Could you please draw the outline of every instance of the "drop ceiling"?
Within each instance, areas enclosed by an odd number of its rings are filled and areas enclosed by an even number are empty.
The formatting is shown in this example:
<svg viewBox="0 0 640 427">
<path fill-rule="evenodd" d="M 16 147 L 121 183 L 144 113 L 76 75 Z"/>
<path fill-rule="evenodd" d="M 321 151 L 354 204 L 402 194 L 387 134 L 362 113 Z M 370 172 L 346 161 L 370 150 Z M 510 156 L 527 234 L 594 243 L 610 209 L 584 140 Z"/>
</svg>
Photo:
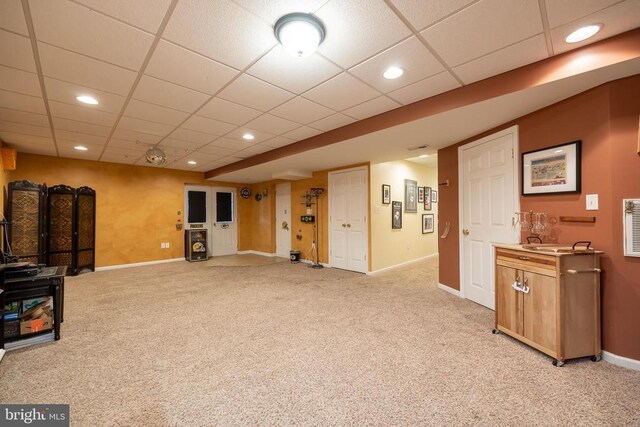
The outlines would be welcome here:
<svg viewBox="0 0 640 427">
<path fill-rule="evenodd" d="M 167 152 L 167 168 L 206 172 L 418 101 L 640 27 L 640 0 L 595 0 L 385 0 L 215 0 L 1 0 L 0 11 L 0 139 L 23 152 L 148 166 L 143 153 L 155 144 Z M 316 54 L 301 61 L 287 55 L 273 36 L 273 25 L 280 16 L 293 11 L 314 13 L 325 25 L 328 35 Z M 579 26 L 593 22 L 604 24 L 602 31 L 587 41 L 568 46 L 563 38 Z M 373 144 L 379 136 L 372 135 L 337 144 L 330 151 L 334 161 L 342 153 L 357 152 L 361 139 Z M 410 157 L 402 148 L 352 156 L 391 160 Z M 398 80 L 385 80 L 381 74 L 390 64 L 402 67 L 406 73 Z M 431 128 L 424 128 L 425 135 L 432 135 L 432 147 L 455 142 L 456 131 L 436 139 Z M 316 170 L 330 161 L 308 153 L 305 165 Z M 80 105 L 74 97 L 87 93 L 100 100 L 97 106 Z M 551 93 L 539 92 L 540 102 L 522 102 L 523 109 L 552 102 Z M 484 128 L 506 115 L 496 114 L 484 122 Z M 255 134 L 253 142 L 241 139 L 246 131 Z M 80 143 L 89 149 L 81 153 L 72 148 Z M 263 167 L 286 167 L 283 161 Z M 491 101 L 498 106 L 509 96 Z M 237 176 L 231 173 L 223 178 L 231 180 Z M 246 183 L 248 175 L 236 177 Z"/>
</svg>

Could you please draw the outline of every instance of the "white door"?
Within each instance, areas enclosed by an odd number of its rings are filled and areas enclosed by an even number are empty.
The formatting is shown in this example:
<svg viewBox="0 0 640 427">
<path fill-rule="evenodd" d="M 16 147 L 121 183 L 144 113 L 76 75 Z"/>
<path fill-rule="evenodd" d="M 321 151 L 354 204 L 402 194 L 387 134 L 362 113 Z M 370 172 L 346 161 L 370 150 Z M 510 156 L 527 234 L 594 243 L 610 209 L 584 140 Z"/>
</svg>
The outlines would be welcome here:
<svg viewBox="0 0 640 427">
<path fill-rule="evenodd" d="M 237 254 L 237 220 L 236 197 L 236 191 L 234 188 L 220 187 L 211 187 L 211 223 L 210 242 L 211 255 L 215 256 Z"/>
<path fill-rule="evenodd" d="M 344 171 L 333 172 L 329 174 L 329 213 L 330 217 L 329 244 L 329 261 L 331 266 L 364 273 L 368 271 L 367 255 L 368 251 L 368 227 L 367 223 L 368 201 L 368 168 L 358 168 Z"/>
<path fill-rule="evenodd" d="M 276 213 L 275 217 L 276 241 L 276 256 L 289 258 L 291 247 L 291 183 L 283 183 L 276 186 Z"/>
<path fill-rule="evenodd" d="M 459 148 L 460 212 L 460 258 L 461 292 L 464 297 L 492 309 L 495 307 L 494 255 L 492 243 L 518 243 L 519 239 L 516 235 L 512 219 L 519 208 L 517 170 L 517 126 L 515 126 L 466 145 Z"/>
</svg>

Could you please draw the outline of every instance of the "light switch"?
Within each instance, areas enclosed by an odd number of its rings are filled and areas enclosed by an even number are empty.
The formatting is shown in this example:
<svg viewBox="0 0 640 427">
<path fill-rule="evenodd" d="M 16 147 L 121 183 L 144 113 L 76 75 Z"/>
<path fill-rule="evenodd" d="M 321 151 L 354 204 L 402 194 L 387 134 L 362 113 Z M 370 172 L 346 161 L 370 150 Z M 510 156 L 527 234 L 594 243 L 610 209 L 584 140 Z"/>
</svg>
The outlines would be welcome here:
<svg viewBox="0 0 640 427">
<path fill-rule="evenodd" d="M 597 210 L 599 209 L 599 205 L 598 194 L 589 194 L 591 195 L 586 195 L 586 210 L 590 211 Z"/>
</svg>

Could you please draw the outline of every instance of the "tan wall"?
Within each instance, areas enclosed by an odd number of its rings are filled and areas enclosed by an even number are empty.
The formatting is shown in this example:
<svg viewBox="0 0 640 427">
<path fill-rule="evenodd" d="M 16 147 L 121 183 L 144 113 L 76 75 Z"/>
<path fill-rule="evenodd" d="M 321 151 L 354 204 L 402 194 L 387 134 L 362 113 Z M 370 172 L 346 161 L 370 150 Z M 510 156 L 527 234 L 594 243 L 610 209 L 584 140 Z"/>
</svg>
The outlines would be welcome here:
<svg viewBox="0 0 640 427">
<path fill-rule="evenodd" d="M 96 190 L 96 263 L 97 267 L 176 258 L 184 256 L 183 232 L 175 229 L 179 218 L 184 224 L 184 184 L 194 184 L 213 185 L 217 183 L 205 181 L 202 173 L 89 161 L 49 157 L 19 153 L 16 170 L 7 174 L 11 181 L 25 179 L 49 185 L 65 184 L 73 187 L 88 186 Z M 160 249 L 160 242 L 170 242 L 170 249 Z M 239 246 L 244 244 L 239 237 Z M 217 184 L 228 186 L 228 182 Z"/>
<path fill-rule="evenodd" d="M 370 173 L 371 189 L 370 193 L 371 207 L 370 213 L 371 223 L 370 239 L 371 243 L 371 270 L 374 271 L 400 264 L 430 255 L 436 254 L 438 250 L 438 231 L 437 227 L 438 209 L 438 204 L 433 202 L 431 211 L 425 211 L 423 204 L 419 203 L 417 213 L 403 213 L 403 229 L 391 229 L 391 204 L 382 204 L 382 184 L 389 184 L 391 188 L 391 200 L 403 202 L 403 212 L 405 208 L 404 195 L 404 179 L 416 180 L 419 186 L 427 186 L 437 190 L 437 173 L 436 169 L 405 161 L 398 161 L 378 164 L 372 164 Z M 434 214 L 435 229 L 434 233 L 422 234 L 422 214 Z"/>
<path fill-rule="evenodd" d="M 520 197 L 521 209 L 546 211 L 556 215 L 596 216 L 596 222 L 587 224 L 561 223 L 555 226 L 553 231 L 558 242 L 569 243 L 579 240 L 590 240 L 596 248 L 605 251 L 602 261 L 602 342 L 604 350 L 640 361 L 640 300 L 640 258 L 623 257 L 622 230 L 622 198 L 640 198 L 640 158 L 637 154 L 638 120 L 640 113 L 640 74 L 598 87 L 468 139 L 438 152 L 439 170 L 439 181 L 450 179 L 450 188 L 440 188 L 440 221 L 450 220 L 452 225 L 448 239 L 440 239 L 440 282 L 459 290 L 458 245 L 459 230 L 458 217 L 457 147 L 515 124 L 519 125 L 520 152 L 524 152 L 582 139 L 582 190 L 580 194 L 532 196 Z M 600 210 L 586 212 L 585 199 L 587 194 L 599 194 Z"/>
<path fill-rule="evenodd" d="M 239 199 L 239 215 L 238 234 L 239 240 L 238 251 L 245 251 L 252 250 L 272 254 L 276 252 L 275 229 L 275 188 L 277 181 L 268 181 L 270 182 L 259 183 L 251 185 L 247 185 L 251 190 L 251 197 L 247 199 Z M 266 188 L 267 196 L 258 201 L 255 198 L 255 194 L 260 193 L 261 195 Z"/>
</svg>

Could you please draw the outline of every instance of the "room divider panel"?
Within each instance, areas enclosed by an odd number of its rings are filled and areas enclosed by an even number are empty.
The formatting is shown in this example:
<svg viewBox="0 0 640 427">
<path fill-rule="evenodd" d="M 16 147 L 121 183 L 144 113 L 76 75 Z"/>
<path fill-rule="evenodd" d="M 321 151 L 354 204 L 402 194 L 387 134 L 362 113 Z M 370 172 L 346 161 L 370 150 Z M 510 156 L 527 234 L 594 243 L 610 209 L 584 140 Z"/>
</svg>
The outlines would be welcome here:
<svg viewBox="0 0 640 427">
<path fill-rule="evenodd" d="M 11 182 L 8 186 L 7 220 L 9 224 L 7 236 L 12 253 L 20 261 L 35 263 L 42 263 L 46 262 L 45 241 L 45 221 L 47 186 L 24 180 Z"/>
<path fill-rule="evenodd" d="M 75 212 L 76 198 L 76 190 L 66 185 L 56 185 L 48 189 L 47 228 L 48 232 L 47 239 L 47 266 L 67 266 L 67 270 L 68 274 L 76 274 L 77 271 L 75 263 L 75 241 L 74 237 L 75 233 L 76 216 Z"/>
<path fill-rule="evenodd" d="M 95 271 L 95 245 L 96 191 L 88 187 L 81 187 L 76 190 L 76 228 L 77 232 L 76 239 L 76 268 L 78 273 L 84 270 Z"/>
</svg>

